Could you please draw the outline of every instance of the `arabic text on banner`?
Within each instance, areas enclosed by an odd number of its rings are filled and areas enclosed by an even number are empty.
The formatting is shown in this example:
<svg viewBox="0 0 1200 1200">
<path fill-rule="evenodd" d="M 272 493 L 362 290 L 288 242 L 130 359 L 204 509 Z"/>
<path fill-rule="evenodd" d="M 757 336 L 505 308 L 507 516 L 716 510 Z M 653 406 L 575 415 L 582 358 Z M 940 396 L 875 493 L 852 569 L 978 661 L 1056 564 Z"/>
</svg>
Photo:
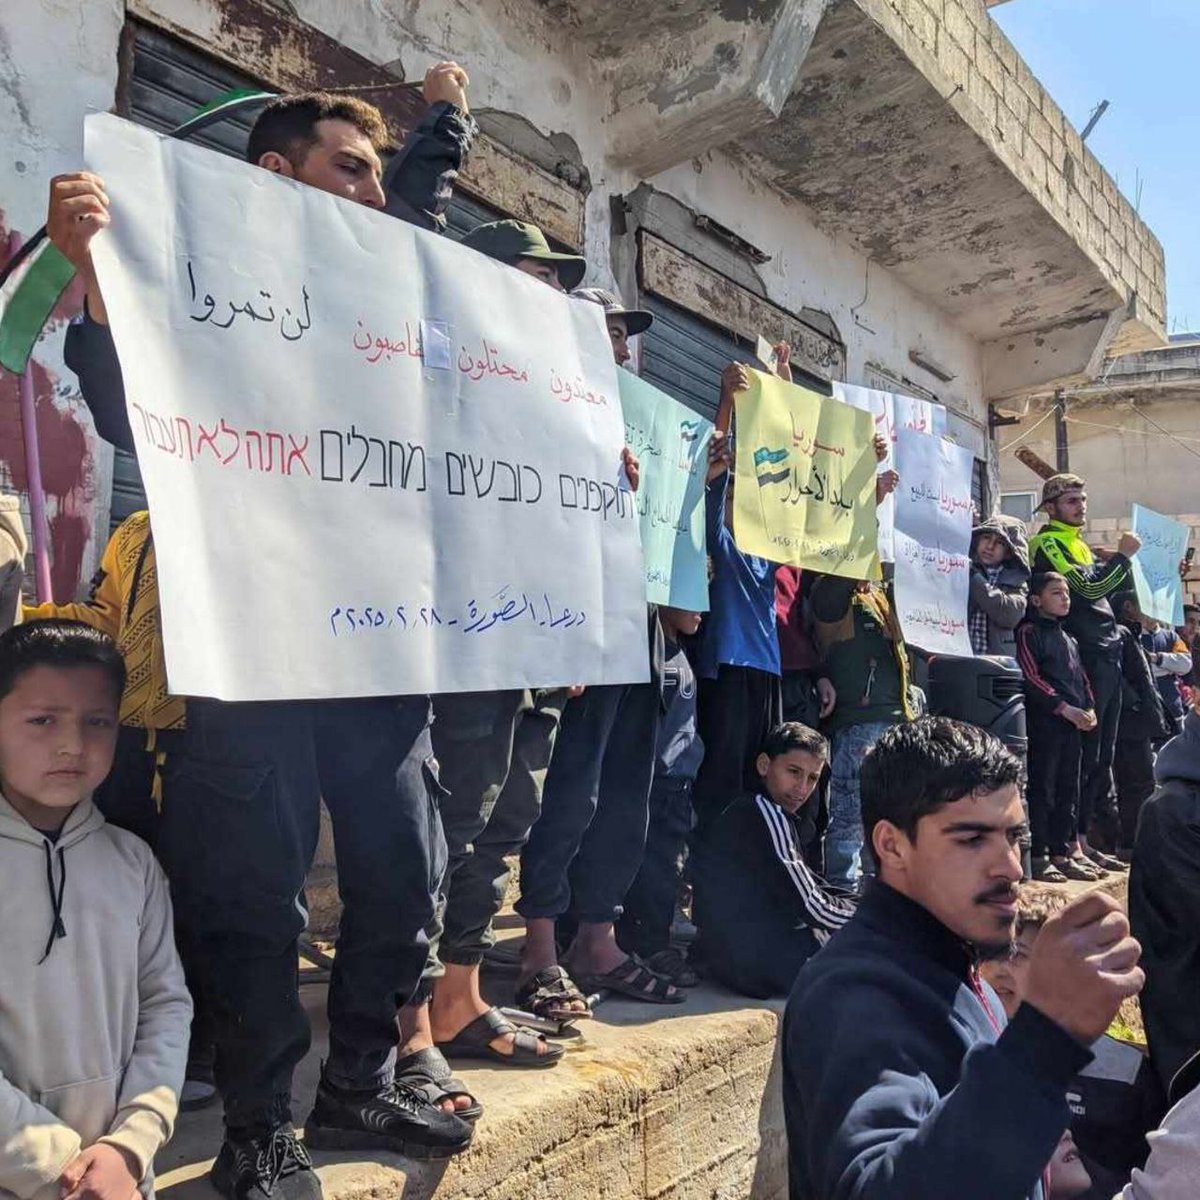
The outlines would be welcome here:
<svg viewBox="0 0 1200 1200">
<path fill-rule="evenodd" d="M 1190 531 L 1187 526 L 1135 503 L 1132 507 L 1132 531 L 1141 538 L 1142 547 L 1132 561 L 1132 575 L 1141 611 L 1147 616 L 1175 627 L 1183 624 L 1183 583 L 1179 574 L 1179 564 L 1186 554 Z"/>
<path fill-rule="evenodd" d="M 751 369 L 751 388 L 736 395 L 736 464 L 734 503 L 734 534 L 739 550 L 768 560 L 849 578 L 879 578 L 880 570 L 877 548 L 873 424 L 870 415 L 840 402 Z"/>
<path fill-rule="evenodd" d="M 635 505 L 639 513 L 648 602 L 694 611 L 708 611 L 708 593 L 704 503 L 708 450 L 713 424 L 632 373 L 624 370 L 618 372 L 626 442 L 640 462 L 641 478 Z"/>
<path fill-rule="evenodd" d="M 110 115 L 97 115 L 84 125 L 87 165 L 103 177 L 112 200 L 113 226 L 96 239 L 95 258 L 122 366 L 130 416 L 154 526 L 169 682 L 173 692 L 241 701 L 435 692 L 646 680 L 645 587 L 635 508 L 620 469 L 623 429 L 616 374 L 602 311 L 441 237 L 194 145 L 166 139 Z"/>
<path fill-rule="evenodd" d="M 875 432 L 884 437 L 888 448 L 888 455 L 878 470 L 895 468 L 895 446 L 898 431 L 904 429 L 944 437 L 948 428 L 945 406 L 927 400 L 838 382 L 833 382 L 834 398 L 871 413 L 875 422 Z M 894 562 L 894 495 L 888 495 L 878 507 L 878 521 L 880 557 L 883 562 Z"/>
<path fill-rule="evenodd" d="M 932 653 L 967 656 L 972 654 L 967 621 L 970 562 L 969 558 L 973 513 L 971 486 L 973 461 L 970 450 L 938 437 L 900 429 L 894 450 L 900 481 L 895 493 L 895 608 L 907 642 Z"/>
</svg>

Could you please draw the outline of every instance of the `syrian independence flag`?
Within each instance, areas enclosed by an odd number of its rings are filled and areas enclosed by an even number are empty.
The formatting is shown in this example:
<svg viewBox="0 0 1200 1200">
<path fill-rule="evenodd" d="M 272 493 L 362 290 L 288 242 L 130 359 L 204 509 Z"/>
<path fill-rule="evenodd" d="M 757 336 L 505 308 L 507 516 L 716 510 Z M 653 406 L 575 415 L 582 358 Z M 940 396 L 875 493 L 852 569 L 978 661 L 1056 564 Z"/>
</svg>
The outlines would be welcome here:
<svg viewBox="0 0 1200 1200">
<path fill-rule="evenodd" d="M 0 289 L 0 365 L 15 373 L 21 373 L 48 317 L 75 273 L 74 267 L 47 238 L 43 229 L 18 252 L 5 270 Z"/>
<path fill-rule="evenodd" d="M 33 348 L 59 299 L 75 274 L 74 268 L 49 240 L 44 226 L 33 235 L 0 272 L 0 365 L 17 374 L 24 371 Z M 251 89 L 240 89 L 222 94 L 169 133 L 173 138 L 186 138 L 238 111 L 273 99 L 275 94 Z"/>
</svg>

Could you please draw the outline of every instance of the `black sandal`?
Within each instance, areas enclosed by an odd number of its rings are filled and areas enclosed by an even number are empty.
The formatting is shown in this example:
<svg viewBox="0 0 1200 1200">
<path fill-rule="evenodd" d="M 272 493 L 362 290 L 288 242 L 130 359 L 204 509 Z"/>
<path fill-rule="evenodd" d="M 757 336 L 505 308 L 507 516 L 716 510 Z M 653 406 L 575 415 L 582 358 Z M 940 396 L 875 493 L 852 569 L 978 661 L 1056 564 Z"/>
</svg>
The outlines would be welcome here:
<svg viewBox="0 0 1200 1200">
<path fill-rule="evenodd" d="M 644 1002 L 655 1004 L 679 1004 L 686 1000 L 686 994 L 672 983 L 668 977 L 652 970 L 636 956 L 631 956 L 609 972 L 601 975 L 580 974 L 581 985 L 591 991 L 606 991 Z"/>
<path fill-rule="evenodd" d="M 472 1123 L 483 1115 L 483 1107 L 458 1078 L 453 1075 L 451 1067 L 438 1047 L 427 1047 L 398 1060 L 395 1067 L 395 1083 L 418 1093 L 430 1106 L 439 1107 L 442 1101 L 466 1097 L 472 1102 L 466 1109 L 453 1109 L 453 1115 Z"/>
<path fill-rule="evenodd" d="M 563 1047 L 548 1043 L 544 1036 L 518 1026 L 506 1018 L 495 1007 L 465 1026 L 454 1038 L 437 1046 L 448 1057 L 483 1059 L 505 1066 L 526 1069 L 546 1068 L 555 1064 L 564 1052 Z M 514 1035 L 512 1054 L 497 1050 L 489 1044 L 496 1038 L 508 1034 Z"/>
<path fill-rule="evenodd" d="M 559 1023 L 570 1023 L 580 1020 L 590 1019 L 593 1015 L 585 995 L 562 966 L 554 965 L 537 972 L 516 989 L 515 1000 L 518 1007 L 540 1018 Z M 568 1007 L 572 1003 L 586 1005 L 582 1011 L 576 1011 Z"/>
</svg>

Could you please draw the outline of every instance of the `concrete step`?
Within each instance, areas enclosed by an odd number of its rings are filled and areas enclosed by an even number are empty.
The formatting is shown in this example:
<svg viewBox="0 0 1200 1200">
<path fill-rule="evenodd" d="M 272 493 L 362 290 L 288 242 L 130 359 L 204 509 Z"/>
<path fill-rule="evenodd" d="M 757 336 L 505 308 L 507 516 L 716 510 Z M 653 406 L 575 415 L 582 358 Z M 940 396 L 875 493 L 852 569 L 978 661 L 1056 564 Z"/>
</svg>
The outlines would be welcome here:
<svg viewBox="0 0 1200 1200">
<path fill-rule="evenodd" d="M 418 1164 L 396 1156 L 313 1155 L 329 1200 L 494 1200 L 776 1200 L 786 1197 L 786 1153 L 775 1041 L 783 1003 L 756 1004 L 713 987 L 700 986 L 679 1006 L 655 1006 L 620 1000 L 605 1000 L 556 1067 L 535 1071 L 455 1063 L 457 1074 L 486 1107 L 470 1151 L 448 1164 Z M 205 1176 L 221 1140 L 220 1108 L 181 1117 L 174 1141 L 159 1155 L 157 1189 L 164 1200 L 216 1200 Z M 301 988 L 313 1027 L 313 1047 L 296 1077 L 294 1106 L 298 1124 L 308 1115 L 327 1042 L 324 984 Z M 493 1003 L 511 1003 L 511 976 L 488 973 L 484 984 Z M 336 884 L 329 878 L 321 880 L 322 911 L 336 919 Z M 520 919 L 507 913 L 498 920 L 500 937 L 507 942 L 520 936 Z M 1128 876 L 1118 876 L 1098 885 L 1124 901 Z M 1075 895 L 1097 885 L 1074 884 L 1067 889 Z"/>
<path fill-rule="evenodd" d="M 524 1200 L 785 1200 L 786 1156 L 775 1044 L 781 1005 L 756 1005 L 713 988 L 699 987 L 683 1005 L 657 1006 L 613 999 L 603 1002 L 556 1067 L 534 1071 L 455 1063 L 458 1075 L 486 1107 L 470 1151 L 447 1164 L 420 1164 L 389 1154 L 358 1161 L 351 1155 L 313 1154 L 328 1200 Z M 215 1109 L 181 1116 L 175 1138 L 158 1158 L 156 1188 L 162 1200 L 215 1200 L 206 1175 L 221 1138 L 220 1111 Z M 298 1124 L 307 1116 L 327 1042 L 324 985 L 303 987 L 315 1043 L 297 1075 L 294 1102 Z M 510 1002 L 499 983 L 492 1001 Z"/>
</svg>

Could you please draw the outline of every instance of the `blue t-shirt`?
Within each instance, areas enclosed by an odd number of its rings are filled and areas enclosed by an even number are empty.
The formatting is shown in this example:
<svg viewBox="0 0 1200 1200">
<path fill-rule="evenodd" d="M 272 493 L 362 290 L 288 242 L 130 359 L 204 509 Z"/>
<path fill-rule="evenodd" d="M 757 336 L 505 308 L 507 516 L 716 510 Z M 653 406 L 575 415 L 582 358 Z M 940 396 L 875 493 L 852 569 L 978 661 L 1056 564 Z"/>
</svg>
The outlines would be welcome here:
<svg viewBox="0 0 1200 1200">
<path fill-rule="evenodd" d="M 764 559 L 741 553 L 724 519 L 729 476 L 727 471 L 708 486 L 706 493 L 707 540 L 714 571 L 709 591 L 710 609 L 702 627 L 697 658 L 698 672 L 702 678 L 715 678 L 721 665 L 753 668 L 779 676 L 780 659 L 775 610 L 775 564 Z"/>
</svg>

